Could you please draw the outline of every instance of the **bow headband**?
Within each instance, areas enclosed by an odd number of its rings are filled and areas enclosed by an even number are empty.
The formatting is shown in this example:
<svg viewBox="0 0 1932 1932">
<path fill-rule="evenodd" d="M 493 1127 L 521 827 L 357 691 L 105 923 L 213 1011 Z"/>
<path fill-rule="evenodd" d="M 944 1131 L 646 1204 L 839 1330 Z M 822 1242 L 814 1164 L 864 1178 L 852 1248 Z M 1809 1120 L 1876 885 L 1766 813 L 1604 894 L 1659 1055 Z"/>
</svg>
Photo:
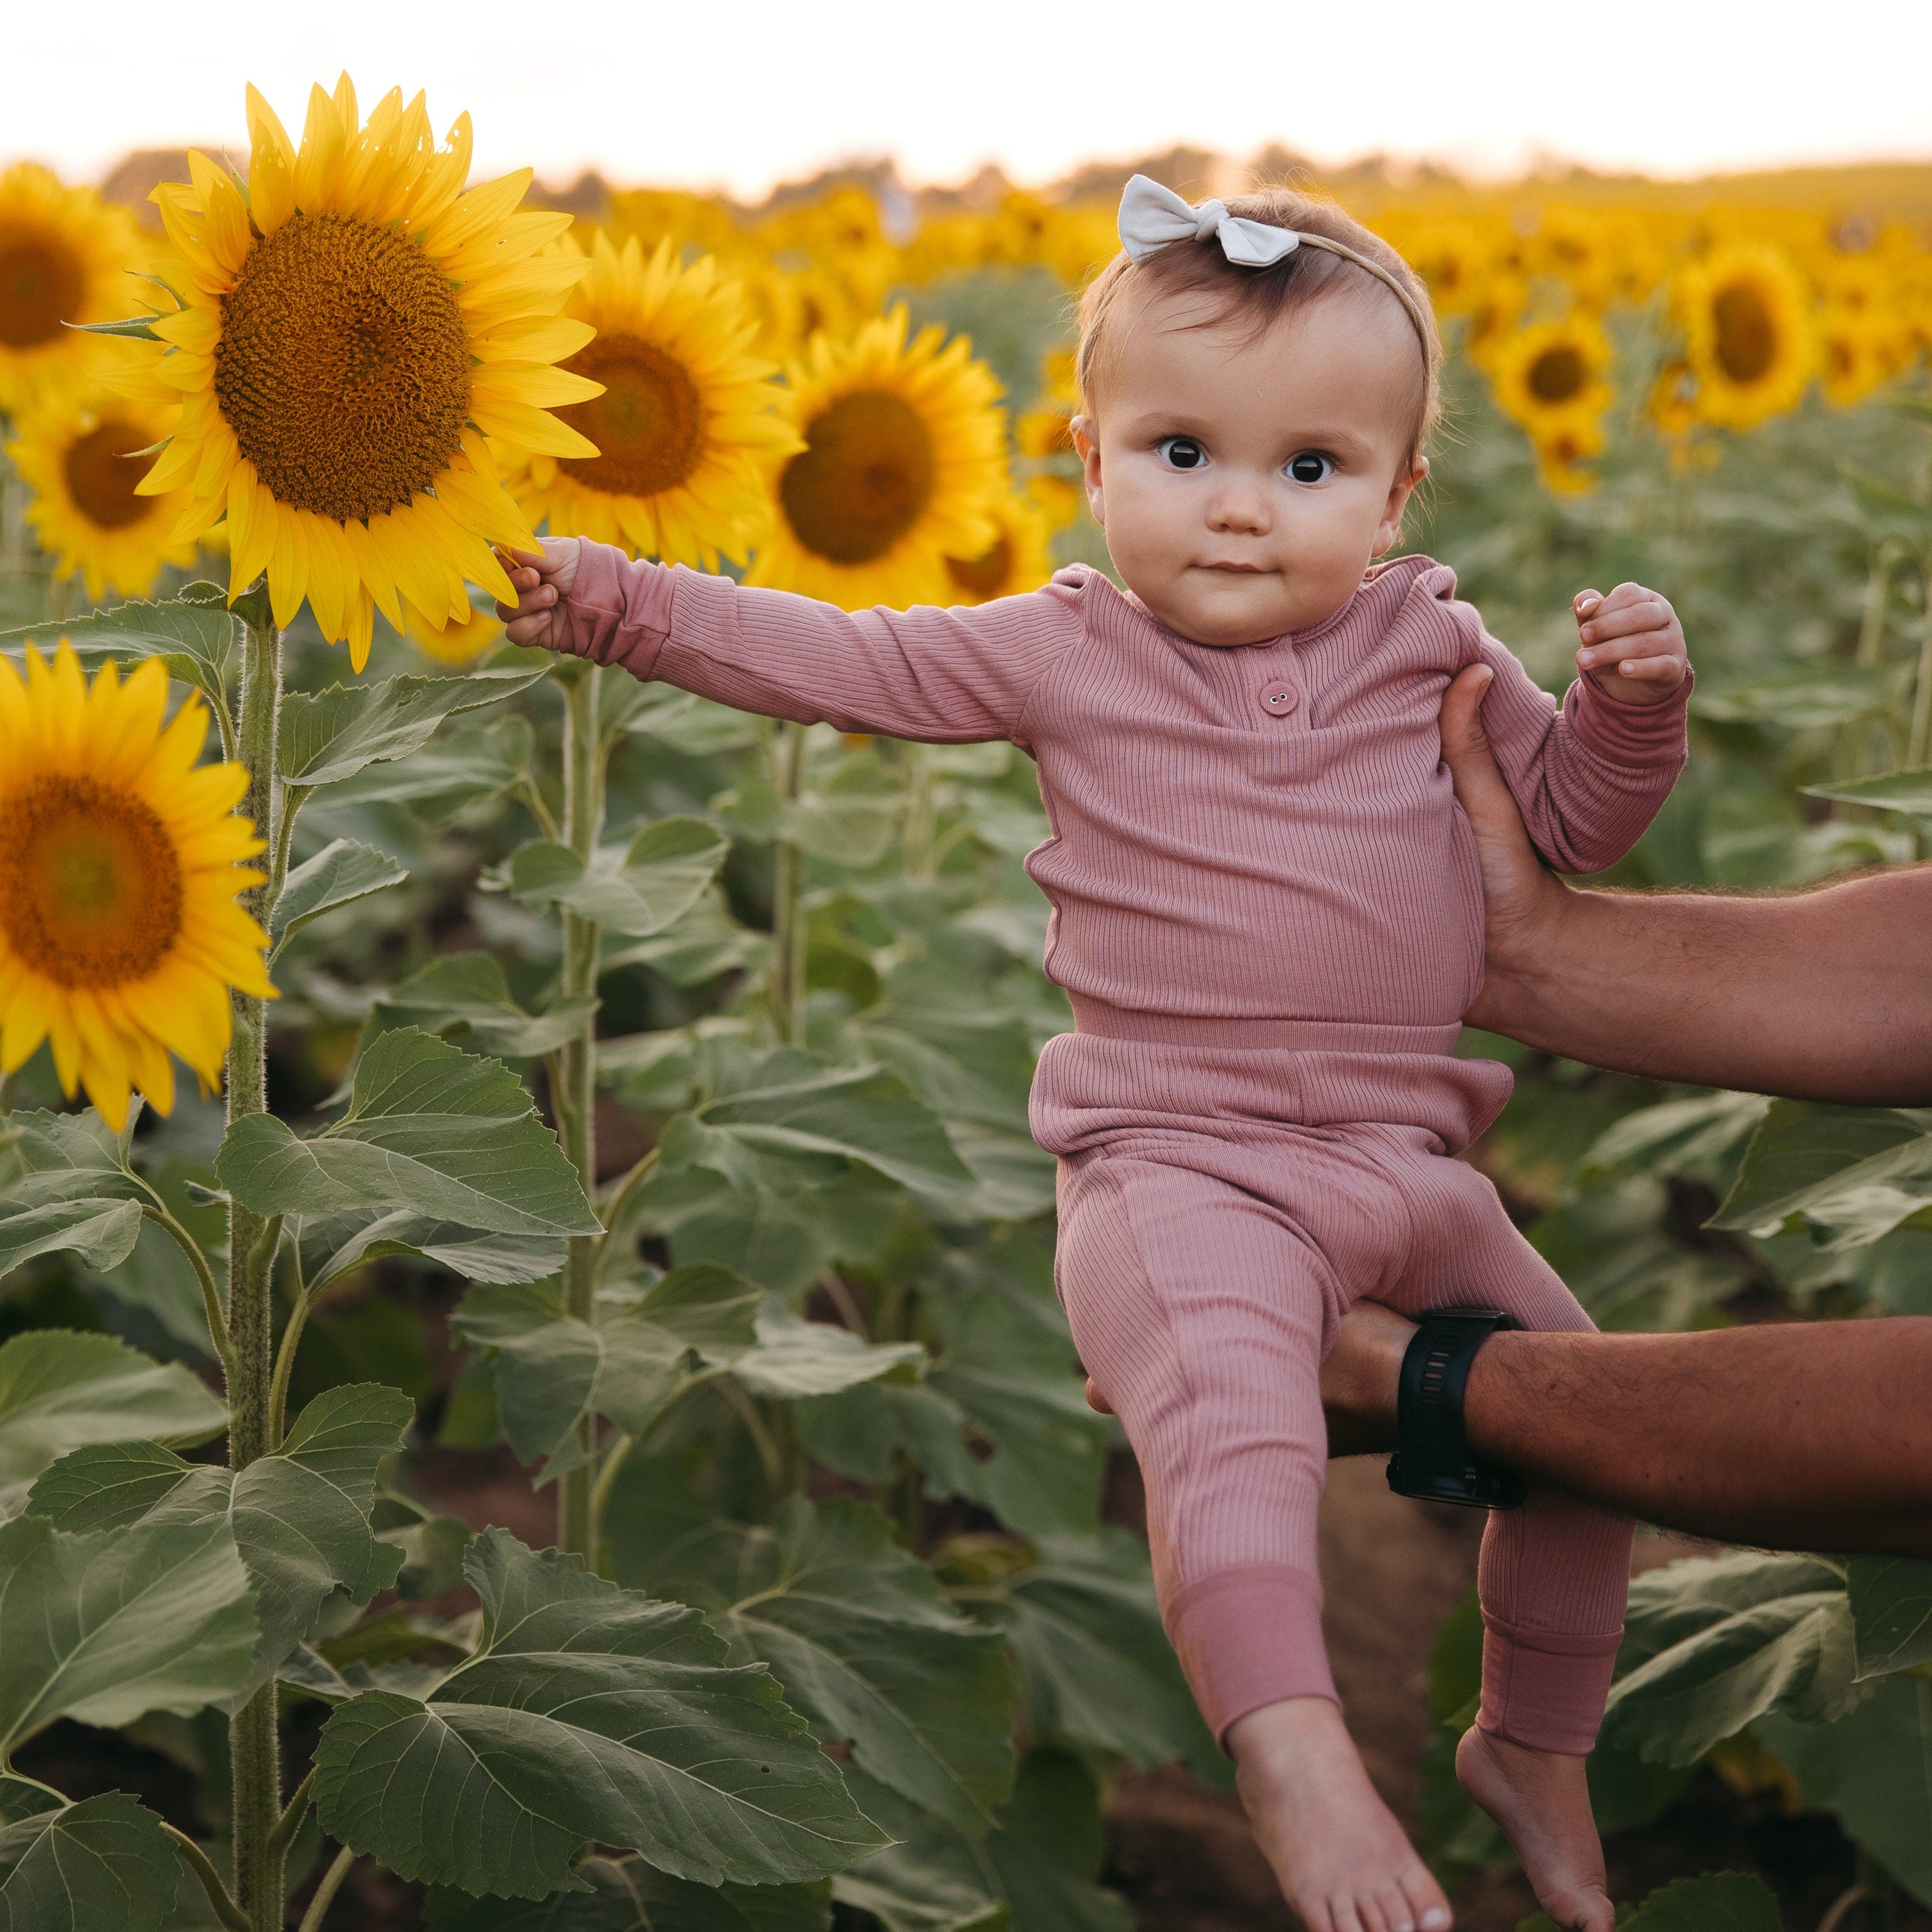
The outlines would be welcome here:
<svg viewBox="0 0 1932 1932">
<path fill-rule="evenodd" d="M 1240 267 L 1258 268 L 1270 266 L 1304 245 L 1319 248 L 1354 263 L 1383 282 L 1400 301 L 1417 331 L 1426 363 L 1432 360 L 1432 337 L 1426 318 L 1412 291 L 1384 266 L 1337 241 L 1319 234 L 1283 228 L 1231 214 L 1222 200 L 1214 198 L 1196 207 L 1165 186 L 1137 173 L 1127 182 L 1120 205 L 1118 232 L 1130 260 L 1139 262 L 1177 241 L 1217 239 L 1227 260 Z"/>
</svg>

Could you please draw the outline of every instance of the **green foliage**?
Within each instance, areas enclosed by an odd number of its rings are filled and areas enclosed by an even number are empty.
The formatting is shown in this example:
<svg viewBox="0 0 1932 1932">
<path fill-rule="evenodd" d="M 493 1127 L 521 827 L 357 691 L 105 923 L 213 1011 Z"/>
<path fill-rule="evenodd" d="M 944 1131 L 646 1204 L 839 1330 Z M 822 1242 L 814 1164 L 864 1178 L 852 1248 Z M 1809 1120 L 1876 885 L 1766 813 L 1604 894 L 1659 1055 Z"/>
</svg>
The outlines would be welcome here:
<svg viewBox="0 0 1932 1932">
<path fill-rule="evenodd" d="M 376 764 L 404 759 L 422 749 L 447 718 L 502 701 L 526 690 L 544 674 L 541 668 L 472 671 L 456 677 L 400 676 L 374 684 L 334 687 L 320 693 L 292 692 L 285 699 L 280 714 L 278 747 L 280 774 L 289 786 L 310 789 L 341 783 Z"/>
<path fill-rule="evenodd" d="M 604 1583 L 558 1553 L 532 1554 L 502 1531 L 488 1531 L 472 1547 L 465 1572 L 484 1604 L 478 1648 L 423 1700 L 383 1691 L 364 1694 L 332 1713 L 316 1751 L 318 1804 L 325 1830 L 407 1878 L 525 1899 L 587 1883 L 572 1874 L 573 1856 L 586 1839 L 639 1852 L 652 1865 L 696 1884 L 772 1884 L 818 1879 L 854 1862 L 885 1840 L 846 1795 L 838 1773 L 763 1669 L 726 1664 L 726 1647 L 697 1613 Z"/>
<path fill-rule="evenodd" d="M 556 907 L 576 914 L 620 937 L 645 939 L 662 932 L 694 906 L 716 878 L 728 850 L 728 841 L 715 826 L 695 817 L 661 820 L 640 830 L 625 848 L 601 851 L 587 864 L 567 847 L 548 842 L 524 846 L 512 858 L 506 875 L 508 890 L 534 908 Z"/>
<path fill-rule="evenodd" d="M 226 592 L 212 583 L 190 583 L 166 602 L 133 602 L 75 618 L 0 632 L 0 651 L 16 658 L 28 641 L 37 641 L 44 655 L 51 656 L 56 642 L 63 638 L 70 644 L 83 666 L 90 670 L 104 661 L 124 664 L 154 658 L 162 662 L 170 676 L 195 686 L 221 715 L 228 710 L 227 679 L 236 653 L 238 624 L 226 608 Z"/>
<path fill-rule="evenodd" d="M 534 1903 L 466 1898 L 458 1892 L 432 1893 L 426 1923 L 430 1932 L 826 1932 L 831 1924 L 830 1889 L 825 1885 L 701 1887 L 654 1870 L 637 1858 L 590 1858 L 577 1867 L 577 1876 L 590 1888 L 586 1892 L 566 1892 Z"/>
<path fill-rule="evenodd" d="M 158 1932 L 168 1918 L 182 1869 L 178 1856 L 160 1820 L 124 1793 L 110 1792 L 0 1827 L 0 1932 Z"/>
<path fill-rule="evenodd" d="M 278 949 L 305 926 L 330 911 L 406 881 L 408 873 L 391 855 L 349 839 L 334 839 L 289 873 L 268 916 L 268 931 Z"/>
<path fill-rule="evenodd" d="M 7 1133 L 0 1143 L 0 1276 L 41 1254 L 66 1250 L 77 1252 L 90 1266 L 103 1270 L 116 1266 L 132 1252 L 140 1228 L 142 1190 L 128 1162 L 134 1119 L 125 1133 L 116 1136 L 91 1109 L 80 1115 L 24 1112 L 7 1117 Z"/>
<path fill-rule="evenodd" d="M 1741 1173 L 1712 1225 L 1768 1234 L 1788 1226 L 1806 1228 L 1820 1246 L 1836 1251 L 1868 1245 L 1932 1203 L 1932 1112 L 1895 1108 L 1865 1109 L 1780 1100 L 1772 1104 L 1751 1140 Z"/>
<path fill-rule="evenodd" d="M 364 1049 L 380 1032 L 407 1026 L 460 1042 L 466 1049 L 511 1060 L 536 1058 L 554 1052 L 583 1028 L 596 1010 L 595 1000 L 559 1000 L 536 1016 L 527 1012 L 512 998 L 500 961 L 488 952 L 466 952 L 438 957 L 381 996 L 362 1037 Z"/>
</svg>

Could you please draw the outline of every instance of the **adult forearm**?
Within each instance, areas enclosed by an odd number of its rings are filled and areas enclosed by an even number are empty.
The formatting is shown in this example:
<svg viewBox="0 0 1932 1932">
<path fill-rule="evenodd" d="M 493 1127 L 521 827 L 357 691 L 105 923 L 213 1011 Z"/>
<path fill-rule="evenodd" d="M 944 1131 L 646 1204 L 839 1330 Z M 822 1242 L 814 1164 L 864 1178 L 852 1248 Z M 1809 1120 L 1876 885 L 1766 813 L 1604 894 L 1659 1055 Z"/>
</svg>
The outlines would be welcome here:
<svg viewBox="0 0 1932 1932">
<path fill-rule="evenodd" d="M 1468 1016 L 1471 1023 L 1574 1059 L 1658 1078 L 1859 1105 L 1932 1103 L 1932 867 L 1919 866 L 1780 898 L 1566 890 L 1547 901 L 1535 923 L 1492 952 L 1484 992 Z"/>
</svg>

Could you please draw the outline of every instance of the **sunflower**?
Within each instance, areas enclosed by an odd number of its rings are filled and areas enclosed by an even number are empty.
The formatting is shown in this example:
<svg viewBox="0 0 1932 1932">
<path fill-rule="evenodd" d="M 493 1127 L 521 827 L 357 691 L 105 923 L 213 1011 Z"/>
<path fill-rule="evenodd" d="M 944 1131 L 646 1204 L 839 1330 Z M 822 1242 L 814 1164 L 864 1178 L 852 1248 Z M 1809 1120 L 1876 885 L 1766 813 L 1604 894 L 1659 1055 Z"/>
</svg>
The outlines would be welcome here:
<svg viewBox="0 0 1932 1932">
<path fill-rule="evenodd" d="M 86 188 L 68 188 L 42 166 L 22 162 L 0 173 L 0 411 L 14 415 L 78 381 L 85 382 L 118 347 L 67 326 L 104 320 L 124 313 L 134 301 L 128 273 L 145 264 L 140 234 L 130 214 Z"/>
<path fill-rule="evenodd" d="M 1024 487 L 1054 530 L 1076 521 L 1086 503 L 1079 460 L 1072 430 L 1072 421 L 1079 410 L 1072 353 L 1052 350 L 1042 358 L 1036 407 L 1020 416 L 1015 426 L 1015 442 L 1022 457 L 1030 460 L 1030 470 Z"/>
<path fill-rule="evenodd" d="M 1807 289 L 1796 268 L 1780 249 L 1762 244 L 1741 243 L 1725 247 L 1683 271 L 1674 291 L 1674 304 L 1684 331 L 1686 359 L 1699 380 L 1698 404 L 1701 418 L 1714 425 L 1742 431 L 1795 406 L 1802 398 L 1816 367 L 1816 351 Z"/>
<path fill-rule="evenodd" d="M 902 307 L 866 325 L 850 343 L 836 346 L 821 336 L 790 372 L 786 412 L 805 446 L 780 466 L 775 485 L 778 513 L 748 580 L 802 592 L 848 608 L 948 601 L 945 558 L 982 556 L 998 535 L 991 512 L 1006 490 L 1004 434 L 995 380 L 961 337 L 942 346 L 944 332 L 935 324 L 907 342 L 908 316 Z"/>
<path fill-rule="evenodd" d="M 1582 416 L 1574 420 L 1545 424 L 1532 436 L 1540 479 L 1546 488 L 1558 494 L 1586 494 L 1596 487 L 1597 476 L 1585 465 L 1603 452 L 1605 441 L 1600 426 L 1592 418 Z"/>
<path fill-rule="evenodd" d="M 176 413 L 84 392 L 81 401 L 49 400 L 23 416 L 6 452 L 34 496 L 26 512 L 40 546 L 53 560 L 56 578 L 82 577 L 90 600 L 98 603 L 112 590 L 125 597 L 146 597 L 165 567 L 192 565 L 196 547 L 176 540 L 172 532 L 188 501 L 185 490 L 162 496 L 142 495 L 136 488 L 152 460 L 148 452 L 166 435 Z"/>
<path fill-rule="evenodd" d="M 459 668 L 472 664 L 505 636 L 504 626 L 492 610 L 478 610 L 472 605 L 467 620 L 453 620 L 440 631 L 412 622 L 407 629 L 411 640 L 428 657 L 436 662 Z"/>
<path fill-rule="evenodd" d="M 194 500 L 176 528 L 185 541 L 227 518 L 233 596 L 266 570 L 275 622 L 286 625 L 307 598 L 326 639 L 347 641 L 357 670 L 366 662 L 377 606 L 400 628 L 405 604 L 430 628 L 467 615 L 467 581 L 512 596 L 491 545 L 530 547 L 529 526 L 500 482 L 493 443 L 513 455 L 590 456 L 595 448 L 548 411 L 597 394 L 593 382 L 550 366 L 588 341 L 589 326 L 557 313 L 588 261 L 545 248 L 569 224 L 563 213 L 514 213 L 531 178 L 527 170 L 464 191 L 472 145 L 466 116 L 438 149 L 421 95 L 407 106 L 393 90 L 363 124 L 346 76 L 331 96 L 315 88 L 299 152 L 257 92 L 247 94 L 252 152 L 247 190 L 202 155 L 189 156 L 192 185 L 164 184 L 154 194 L 178 260 L 158 271 L 182 305 L 152 322 L 169 352 L 150 364 L 147 393 L 182 404 L 180 428 L 141 488 L 154 494 L 188 487 Z"/>
<path fill-rule="evenodd" d="M 110 663 L 87 685 L 73 650 L 63 640 L 51 664 L 30 644 L 24 676 L 0 657 L 0 1075 L 17 1069 L 48 1039 L 61 1085 L 70 1098 L 80 1086 L 116 1132 L 124 1126 L 134 1089 L 165 1114 L 175 1098 L 171 1050 L 212 1088 L 218 1085 L 230 1034 L 230 992 L 273 998 L 262 960 L 267 935 L 234 899 L 263 876 L 239 863 L 262 848 L 250 821 L 232 809 L 247 788 L 248 771 L 233 762 L 196 766 L 210 721 L 200 698 L 190 697 L 164 725 L 169 682 L 158 660 L 144 661 L 124 682 Z"/>
<path fill-rule="evenodd" d="M 1611 345 L 1600 325 L 1587 314 L 1575 314 L 1561 320 L 1528 324 L 1499 340 L 1490 352 L 1487 364 L 1499 407 L 1538 440 L 1600 419 L 1612 398 L 1604 375 L 1612 358 Z"/>
<path fill-rule="evenodd" d="M 998 533 L 992 545 L 977 556 L 963 558 L 949 556 L 944 561 L 953 604 L 974 605 L 1039 589 L 1053 574 L 1048 519 L 1033 502 L 1010 493 L 994 505 L 992 514 Z"/>
<path fill-rule="evenodd" d="M 681 268 L 668 238 L 646 260 L 634 238 L 616 250 L 601 233 L 594 240 L 590 273 L 573 292 L 567 313 L 596 328 L 596 338 L 565 365 L 602 387 L 596 398 L 563 412 L 602 453 L 589 458 L 534 456 L 513 486 L 530 519 L 641 554 L 716 570 L 719 551 L 740 564 L 770 516 L 767 478 L 772 460 L 801 446 L 772 407 L 781 398 L 775 366 L 748 353 L 758 330 L 738 283 L 723 278 L 709 256 Z"/>
</svg>

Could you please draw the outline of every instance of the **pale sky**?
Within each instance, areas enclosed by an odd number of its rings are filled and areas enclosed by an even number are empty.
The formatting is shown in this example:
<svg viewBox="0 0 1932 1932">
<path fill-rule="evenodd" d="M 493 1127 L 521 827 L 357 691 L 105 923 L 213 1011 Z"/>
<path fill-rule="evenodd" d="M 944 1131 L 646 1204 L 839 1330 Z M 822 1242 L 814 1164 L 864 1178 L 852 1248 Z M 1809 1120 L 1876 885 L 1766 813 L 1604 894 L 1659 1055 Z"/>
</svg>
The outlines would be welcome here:
<svg viewBox="0 0 1932 1932">
<path fill-rule="evenodd" d="M 1376 150 L 1505 173 L 1542 154 L 1672 175 L 1809 160 L 1932 158 L 1932 6 L 1924 0 L 1406 0 L 1148 4 L 1128 0 L 582 0 L 574 4 L 405 0 L 49 0 L 9 14 L 0 90 L 0 162 L 29 156 L 89 180 L 131 146 L 244 147 L 242 85 L 254 80 L 298 136 L 309 83 L 349 69 L 365 103 L 393 84 L 424 90 L 440 130 L 465 109 L 474 117 L 479 171 L 529 164 L 557 184 L 594 166 L 616 182 L 725 187 L 748 197 L 832 161 L 892 154 L 914 184 L 958 182 L 990 160 L 1022 182 L 1047 182 L 1084 159 L 1124 158 L 1183 141 L 1243 157 L 1274 140 L 1329 163 Z"/>
</svg>

